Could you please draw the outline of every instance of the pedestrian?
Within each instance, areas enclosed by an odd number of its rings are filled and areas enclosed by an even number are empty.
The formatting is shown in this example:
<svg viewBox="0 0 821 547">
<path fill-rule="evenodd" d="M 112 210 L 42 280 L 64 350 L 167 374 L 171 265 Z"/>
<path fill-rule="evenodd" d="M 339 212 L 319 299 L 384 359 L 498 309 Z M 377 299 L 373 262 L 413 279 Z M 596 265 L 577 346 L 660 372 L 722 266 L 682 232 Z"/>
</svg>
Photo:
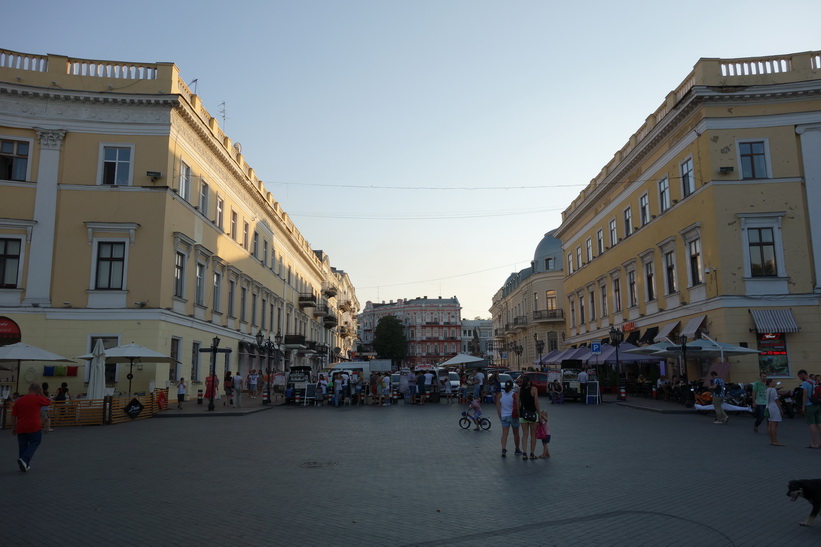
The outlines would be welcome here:
<svg viewBox="0 0 821 547">
<path fill-rule="evenodd" d="M 183 377 L 181 377 L 177 383 L 177 390 L 178 410 L 182 410 L 182 403 L 184 402 L 186 393 L 187 385 Z"/>
<path fill-rule="evenodd" d="M 467 400 L 468 380 L 467 375 L 463 370 L 460 374 L 459 400 L 459 404 L 465 404 Z"/>
<path fill-rule="evenodd" d="M 709 388 L 713 395 L 712 400 L 716 416 L 716 420 L 712 423 L 717 424 L 726 424 L 728 420 L 728 416 L 722 407 L 725 388 L 724 380 L 720 378 L 715 370 L 710 372 L 712 379 Z"/>
<path fill-rule="evenodd" d="M 419 405 L 425 405 L 426 391 L 425 376 L 423 370 L 418 370 L 416 378 L 418 394 L 418 401 Z"/>
<path fill-rule="evenodd" d="M 340 373 L 334 373 L 333 378 L 334 406 L 338 407 L 342 404 L 343 382 Z"/>
<path fill-rule="evenodd" d="M 539 419 L 538 416 L 540 411 L 538 397 L 538 391 L 536 387 L 532 385 L 532 379 L 528 376 L 524 376 L 519 394 L 520 406 L 519 413 L 522 430 L 522 439 L 523 461 L 528 459 L 527 451 L 528 437 L 530 441 L 530 459 L 536 459 L 535 452 L 536 440 L 536 427 Z"/>
<path fill-rule="evenodd" d="M 770 440 L 770 444 L 774 446 L 785 446 L 777 440 L 777 430 L 778 426 L 782 420 L 782 409 L 779 396 L 773 379 L 766 379 L 766 407 L 768 422 L 767 428 Z"/>
<path fill-rule="evenodd" d="M 501 441 L 502 449 L 501 457 L 506 457 L 507 451 L 506 447 L 508 435 L 511 428 L 513 429 L 513 436 L 516 456 L 521 455 L 520 444 L 520 427 L 518 411 L 519 404 L 517 395 L 513 388 L 513 381 L 507 380 L 502 391 L 499 392 L 496 397 L 496 406 L 502 429 Z"/>
<path fill-rule="evenodd" d="M 802 369 L 798 371 L 797 375 L 802 380 L 801 387 L 803 392 L 802 396 L 804 408 L 805 421 L 808 425 L 810 436 L 810 444 L 806 448 L 821 449 L 821 406 L 810 401 L 810 395 L 815 387 L 816 383 L 808 375 L 807 371 Z"/>
<path fill-rule="evenodd" d="M 551 404 L 563 404 L 563 385 L 558 379 L 554 379 L 548 386 L 549 393 L 551 400 Z"/>
<path fill-rule="evenodd" d="M 51 428 L 50 407 L 47 406 L 40 409 L 41 420 L 43 427 L 46 432 L 51 432 L 55 431 Z M 50 398 L 49 389 L 49 385 L 47 382 L 43 382 L 41 386 L 42 391 L 45 398 Z"/>
<path fill-rule="evenodd" d="M 764 420 L 765 416 L 765 411 L 768 407 L 767 382 L 767 374 L 762 371 L 759 375 L 759 380 L 753 383 L 752 390 L 752 405 L 756 416 L 753 428 L 754 433 L 757 433 L 760 425 Z"/>
<path fill-rule="evenodd" d="M 408 396 L 411 404 L 416 404 L 416 399 L 418 391 L 417 384 L 417 377 L 409 368 L 405 375 L 407 379 L 408 387 Z"/>
<path fill-rule="evenodd" d="M 241 397 L 244 385 L 244 380 L 239 370 L 236 374 L 233 378 L 233 386 L 234 404 L 231 406 L 241 407 Z"/>
<path fill-rule="evenodd" d="M 548 419 L 548 414 L 546 410 L 541 410 L 539 414 L 539 423 L 536 429 L 536 437 L 541 440 L 543 448 L 543 453 L 538 457 L 541 459 L 545 459 L 550 458 L 550 455 L 548 445 L 551 439 L 551 434 Z"/>
<path fill-rule="evenodd" d="M 589 379 L 589 376 L 586 370 L 582 370 L 578 373 L 577 377 L 579 384 L 579 392 L 581 397 L 583 398 L 584 404 L 587 404 L 587 387 Z"/>
<path fill-rule="evenodd" d="M 429 368 L 424 375 L 424 383 L 426 395 L 428 393 L 432 393 L 435 391 L 434 374 Z"/>
<path fill-rule="evenodd" d="M 385 373 L 382 379 L 382 398 L 383 396 L 386 402 L 383 403 L 384 406 L 390 406 L 391 402 L 391 383 L 390 374 Z M 383 400 L 380 398 L 380 402 Z"/>
<path fill-rule="evenodd" d="M 69 388 L 66 382 L 62 382 L 60 388 L 58 388 L 55 398 L 55 401 L 59 401 L 64 402 L 70 400 Z"/>
<path fill-rule="evenodd" d="M 484 380 L 485 376 L 480 367 L 474 376 L 473 380 L 474 386 L 474 398 L 480 399 L 483 391 L 484 384 Z"/>
<path fill-rule="evenodd" d="M 481 407 L 479 399 L 474 398 L 471 396 L 469 396 L 469 405 L 468 410 L 466 416 L 474 422 L 475 426 L 474 431 L 480 431 L 480 426 L 482 415 Z"/>
<path fill-rule="evenodd" d="M 210 401 L 213 399 L 219 399 L 218 391 L 218 387 L 219 383 L 218 377 L 215 372 L 209 375 L 206 379 L 206 389 L 204 397 Z"/>
<path fill-rule="evenodd" d="M 453 404 L 453 389 L 449 375 L 450 374 L 446 372 L 445 376 L 443 377 L 442 386 L 442 390 L 447 400 L 448 404 Z"/>
<path fill-rule="evenodd" d="M 17 436 L 18 446 L 18 456 L 17 463 L 22 472 L 29 471 L 32 458 L 40 444 L 42 439 L 41 408 L 49 406 L 50 402 L 43 394 L 42 387 L 33 382 L 29 387 L 28 394 L 15 400 L 12 410 L 12 434 Z"/>
<path fill-rule="evenodd" d="M 233 387 L 233 377 L 231 372 L 227 371 L 225 375 L 223 383 L 223 387 L 225 395 L 225 400 L 223 404 L 225 406 L 230 403 L 233 407 L 232 399 Z"/>
<path fill-rule="evenodd" d="M 258 389 L 259 375 L 255 369 L 252 369 L 249 374 L 248 377 L 247 385 L 250 398 L 256 398 L 256 396 Z"/>
</svg>

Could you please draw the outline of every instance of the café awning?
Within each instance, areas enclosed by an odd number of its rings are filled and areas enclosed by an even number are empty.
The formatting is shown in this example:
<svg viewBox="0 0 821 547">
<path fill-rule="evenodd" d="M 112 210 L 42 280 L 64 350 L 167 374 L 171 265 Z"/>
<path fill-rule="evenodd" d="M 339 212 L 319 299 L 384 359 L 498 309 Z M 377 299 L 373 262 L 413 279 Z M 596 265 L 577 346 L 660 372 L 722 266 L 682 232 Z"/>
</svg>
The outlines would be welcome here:
<svg viewBox="0 0 821 547">
<path fill-rule="evenodd" d="M 749 309 L 756 326 L 756 330 L 760 333 L 798 333 L 800 330 L 790 308 L 783 309 Z"/>
<path fill-rule="evenodd" d="M 681 336 L 685 336 L 688 338 L 694 338 L 696 332 L 706 318 L 706 314 L 703 314 L 690 319 L 685 327 L 681 332 Z"/>
<path fill-rule="evenodd" d="M 680 321 L 676 320 L 676 321 L 671 322 L 664 325 L 655 336 L 654 342 L 658 342 L 663 341 L 667 338 L 669 338 L 670 333 L 679 325 Z"/>
</svg>

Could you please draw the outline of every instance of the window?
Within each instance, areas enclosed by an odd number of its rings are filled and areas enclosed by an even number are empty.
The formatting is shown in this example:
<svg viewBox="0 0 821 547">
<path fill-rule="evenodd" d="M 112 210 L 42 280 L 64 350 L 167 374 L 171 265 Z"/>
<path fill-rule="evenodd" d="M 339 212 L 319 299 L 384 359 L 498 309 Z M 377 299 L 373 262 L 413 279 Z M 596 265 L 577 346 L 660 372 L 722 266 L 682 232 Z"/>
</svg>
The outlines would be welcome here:
<svg viewBox="0 0 821 547">
<path fill-rule="evenodd" d="M 637 292 L 636 278 L 636 274 L 635 270 L 631 270 L 627 272 L 628 276 L 628 297 L 629 307 L 634 307 L 638 305 Z"/>
<path fill-rule="evenodd" d="M 620 282 L 619 278 L 614 278 L 612 282 L 613 286 L 613 302 L 614 312 L 618 313 L 622 311 L 621 297 L 620 290 Z"/>
<path fill-rule="evenodd" d="M 573 328 L 576 326 L 576 312 L 575 303 L 573 299 L 569 299 L 570 319 L 570 327 Z"/>
<path fill-rule="evenodd" d="M 570 274 L 574 272 L 573 263 L 573 257 L 572 253 L 567 254 L 568 268 L 568 273 Z"/>
<path fill-rule="evenodd" d="M 176 337 L 172 337 L 171 342 L 171 346 L 169 355 L 175 362 L 175 364 L 169 364 L 169 381 L 176 383 L 180 375 L 179 364 L 180 349 L 181 339 Z"/>
<path fill-rule="evenodd" d="M 216 209 L 215 222 L 217 226 L 220 230 L 224 230 L 224 199 L 220 197 L 217 197 L 216 205 Z"/>
<path fill-rule="evenodd" d="M 199 207 L 200 211 L 203 215 L 208 216 L 209 208 L 209 185 L 203 181 L 200 185 Z"/>
<path fill-rule="evenodd" d="M 231 223 L 230 230 L 231 236 L 234 241 L 238 241 L 238 216 L 236 212 L 232 210 L 231 215 Z"/>
<path fill-rule="evenodd" d="M 130 184 L 131 172 L 131 157 L 132 151 L 131 147 L 124 147 L 103 146 L 102 185 L 112 185 L 125 186 Z"/>
<path fill-rule="evenodd" d="M 95 289 L 102 290 L 123 290 L 125 255 L 125 242 L 107 242 L 99 241 L 97 251 L 97 263 Z"/>
<path fill-rule="evenodd" d="M 592 240 L 593 239 L 589 238 L 586 241 L 586 254 L 587 262 L 589 263 L 593 258 L 593 253 Z"/>
<path fill-rule="evenodd" d="M 195 304 L 202 306 L 204 306 L 205 298 L 205 282 L 206 266 L 197 262 L 196 267 Z"/>
<path fill-rule="evenodd" d="M 680 167 L 681 172 L 682 192 L 683 197 L 686 197 L 692 194 L 695 190 L 695 184 L 692 158 L 689 158 L 683 162 Z"/>
<path fill-rule="evenodd" d="M 200 342 L 193 342 L 192 347 L 192 363 L 191 368 L 190 379 L 193 383 L 199 381 L 199 369 L 200 351 L 199 353 L 200 346 Z"/>
<path fill-rule="evenodd" d="M 218 312 L 221 310 L 221 287 L 222 277 L 220 273 L 216 272 L 213 275 L 213 298 L 212 305 L 213 311 Z"/>
<path fill-rule="evenodd" d="M 602 284 L 600 287 L 601 316 L 601 317 L 605 319 L 608 315 L 607 296 L 607 290 L 606 285 Z"/>
<path fill-rule="evenodd" d="M 586 322 L 585 319 L 585 299 L 583 294 L 582 294 L 578 296 L 579 302 L 579 320 L 580 324 L 584 324 Z"/>
<path fill-rule="evenodd" d="M 247 310 L 247 288 L 241 286 L 240 293 L 240 322 L 246 322 L 247 318 L 246 314 Z"/>
<path fill-rule="evenodd" d="M 547 290 L 546 293 L 546 310 L 555 312 L 557 309 L 557 294 L 555 290 Z"/>
<path fill-rule="evenodd" d="M 243 234 L 242 245 L 244 249 L 248 250 L 249 248 L 249 226 L 248 222 L 244 222 L 243 225 Z"/>
<path fill-rule="evenodd" d="M 671 206 L 671 199 L 670 194 L 669 181 L 667 177 L 666 177 L 659 181 L 658 185 L 659 189 L 659 204 L 660 212 L 664 212 L 668 210 Z"/>
<path fill-rule="evenodd" d="M 667 294 L 672 294 L 678 292 L 675 264 L 675 258 L 673 250 L 664 254 L 665 270 L 665 276 L 667 288 Z"/>
<path fill-rule="evenodd" d="M 581 246 L 577 246 L 576 253 L 576 263 L 578 268 L 581 268 L 584 263 L 582 260 L 582 250 Z"/>
<path fill-rule="evenodd" d="M 649 198 L 648 194 L 645 194 L 640 197 L 640 218 L 641 226 L 646 225 L 650 220 L 650 215 Z"/>
<path fill-rule="evenodd" d="M 21 239 L 0 238 L 0 288 L 17 288 L 18 280 L 18 274 L 20 263 Z"/>
<path fill-rule="evenodd" d="M 653 262 L 648 262 L 644 264 L 645 274 L 646 289 L 647 295 L 647 300 L 651 301 L 656 299 L 655 288 L 654 271 L 654 267 Z"/>
<path fill-rule="evenodd" d="M 229 317 L 235 317 L 234 313 L 235 307 L 235 296 L 236 282 L 229 279 L 228 294 L 227 312 Z"/>
<path fill-rule="evenodd" d="M 174 296 L 180 298 L 184 298 L 184 286 L 185 264 L 186 255 L 180 252 L 176 252 L 175 257 L 174 289 Z"/>
<path fill-rule="evenodd" d="M 618 243 L 617 228 L 617 224 L 616 219 L 611 219 L 609 223 L 609 227 L 610 247 L 614 246 Z"/>
<path fill-rule="evenodd" d="M 180 167 L 179 192 L 180 196 L 187 201 L 189 200 L 190 187 L 191 179 L 191 170 L 189 166 L 182 161 Z"/>
<path fill-rule="evenodd" d="M 631 235 L 633 230 L 632 221 L 632 211 L 630 206 L 624 210 L 623 214 L 624 218 L 624 228 L 625 238 Z"/>
<path fill-rule="evenodd" d="M 591 322 L 596 319 L 595 293 L 595 291 L 592 287 L 589 291 L 589 299 L 590 317 Z"/>
<path fill-rule="evenodd" d="M 267 300 L 264 298 L 261 299 L 260 316 L 260 326 L 261 330 L 266 330 L 266 320 Z"/>
<path fill-rule="evenodd" d="M 27 141 L 18 141 L 2 139 L 0 142 L 0 179 L 14 181 L 25 181 L 27 178 L 28 158 L 30 145 Z"/>
<path fill-rule="evenodd" d="M 603 230 L 599 229 L 596 236 L 597 242 L 597 255 L 601 255 L 604 251 L 604 241 Z"/>
<path fill-rule="evenodd" d="M 549 271 L 553 269 L 554 267 L 554 260 L 551 256 L 550 258 L 545 258 L 544 261 L 544 267 L 545 271 Z"/>
<path fill-rule="evenodd" d="M 257 302 L 258 296 L 256 293 L 252 293 L 251 304 L 251 316 L 250 321 L 251 325 L 256 325 L 257 309 Z"/>
<path fill-rule="evenodd" d="M 755 179 L 768 178 L 766 156 L 765 141 L 755 141 L 753 142 L 740 142 L 738 146 L 739 148 L 740 162 L 743 179 Z"/>
<path fill-rule="evenodd" d="M 691 281 L 691 285 L 698 285 L 703 283 L 702 272 L 701 246 L 700 239 L 694 239 L 688 243 L 689 259 Z"/>
<path fill-rule="evenodd" d="M 265 266 L 269 265 L 268 264 L 268 242 L 267 240 L 263 240 L 263 253 L 262 264 Z"/>
<path fill-rule="evenodd" d="M 747 228 L 747 235 L 748 240 L 751 272 L 751 277 L 778 276 L 778 270 L 776 260 L 776 255 L 774 233 L 773 228 Z"/>
<path fill-rule="evenodd" d="M 256 258 L 259 258 L 259 234 L 258 232 L 254 232 L 253 239 L 253 243 L 251 251 L 252 256 Z"/>
</svg>

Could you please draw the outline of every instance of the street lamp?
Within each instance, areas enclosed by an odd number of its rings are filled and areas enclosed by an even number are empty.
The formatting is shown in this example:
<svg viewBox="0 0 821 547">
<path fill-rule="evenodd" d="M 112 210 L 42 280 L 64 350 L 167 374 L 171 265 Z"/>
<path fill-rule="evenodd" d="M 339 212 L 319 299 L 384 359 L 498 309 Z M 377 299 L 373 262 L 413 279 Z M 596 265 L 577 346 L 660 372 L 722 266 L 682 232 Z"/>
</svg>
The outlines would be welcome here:
<svg viewBox="0 0 821 547">
<path fill-rule="evenodd" d="M 521 367 L 520 358 L 523 352 L 523 347 L 520 345 L 514 345 L 513 350 L 513 351 L 517 356 L 517 366 L 520 371 Z"/>
<path fill-rule="evenodd" d="M 216 359 L 220 342 L 220 339 L 217 335 L 212 339 L 211 354 L 211 387 L 209 401 L 208 411 L 214 411 L 215 407 L 214 402 L 215 393 L 219 385 L 216 378 Z"/>
<path fill-rule="evenodd" d="M 542 354 L 544 349 L 545 343 L 543 340 L 539 340 L 536 333 L 534 333 L 534 338 L 536 350 L 539 356 L 538 367 L 541 368 L 541 362 Z"/>
<path fill-rule="evenodd" d="M 268 376 L 267 397 L 263 399 L 262 404 L 270 404 L 271 400 L 270 383 L 271 372 L 270 365 L 271 344 L 270 335 L 266 341 L 260 329 L 255 337 L 256 339 L 259 354 L 265 356 L 266 368 L 266 372 Z"/>
<path fill-rule="evenodd" d="M 612 326 L 609 333 L 611 345 L 615 346 L 616 362 L 616 368 L 618 376 L 617 381 L 617 385 L 620 385 L 622 381 L 621 377 L 621 373 L 619 355 L 619 346 L 622 342 L 624 338 L 624 332 L 614 326 Z"/>
<path fill-rule="evenodd" d="M 685 385 L 687 382 L 687 335 L 681 335 L 679 341 L 681 345 L 682 357 L 682 363 L 683 369 L 682 374 Z"/>
<path fill-rule="evenodd" d="M 274 355 L 274 364 L 269 374 L 269 380 L 268 384 L 269 394 L 269 400 L 273 401 L 272 400 L 273 391 L 272 389 L 274 370 L 278 369 L 279 363 L 279 357 L 281 350 L 281 345 L 283 338 L 280 332 L 278 331 L 274 338 L 275 344 L 273 345 Z"/>
</svg>

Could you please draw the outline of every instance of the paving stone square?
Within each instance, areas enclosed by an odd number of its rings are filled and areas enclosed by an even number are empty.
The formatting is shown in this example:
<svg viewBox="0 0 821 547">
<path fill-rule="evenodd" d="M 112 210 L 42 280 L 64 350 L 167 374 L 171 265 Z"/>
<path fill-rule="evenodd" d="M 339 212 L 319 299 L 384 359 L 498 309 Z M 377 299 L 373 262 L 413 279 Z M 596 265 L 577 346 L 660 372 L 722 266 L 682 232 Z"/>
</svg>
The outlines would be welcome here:
<svg viewBox="0 0 821 547">
<path fill-rule="evenodd" d="M 785 485 L 792 478 L 821 478 L 821 450 L 807 450 L 808 430 L 801 419 L 784 420 L 779 431 L 784 447 L 770 447 L 765 433 L 753 434 L 751 416 L 731 416 L 728 425 L 712 425 L 712 416 L 641 411 L 621 405 L 551 405 L 540 399 L 551 415 L 551 460 L 523 461 L 512 456 L 500 458 L 500 423 L 491 404 L 483 408 L 494 424 L 487 433 L 460 429 L 457 422 L 464 407 L 457 404 L 344 408 L 280 406 L 240 416 L 210 416 L 199 419 L 152 419 L 112 426 L 65 428 L 46 435 L 28 473 L 21 473 L 16 464 L 16 440 L 7 429 L 0 438 L 0 454 L 5 454 L 0 474 L 5 494 L 3 503 L 3 545 L 201 545 L 205 543 L 228 545 L 695 545 L 700 546 L 821 545 L 821 518 L 810 528 L 797 526 L 811 511 L 807 501 L 788 502 Z"/>
</svg>

